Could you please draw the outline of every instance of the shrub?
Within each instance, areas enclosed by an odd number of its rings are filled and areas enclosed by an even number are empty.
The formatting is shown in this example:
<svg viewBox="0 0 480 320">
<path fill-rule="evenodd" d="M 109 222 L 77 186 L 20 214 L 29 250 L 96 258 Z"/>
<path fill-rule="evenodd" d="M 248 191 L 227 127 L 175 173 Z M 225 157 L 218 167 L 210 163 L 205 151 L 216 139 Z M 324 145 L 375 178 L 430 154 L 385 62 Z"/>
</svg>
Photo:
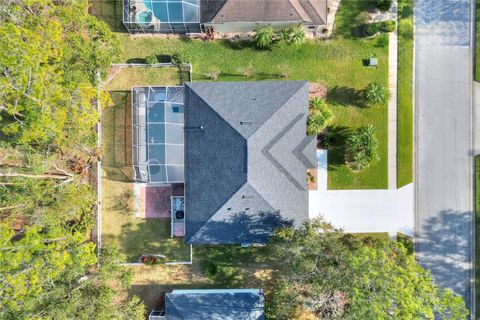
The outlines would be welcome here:
<svg viewBox="0 0 480 320">
<path fill-rule="evenodd" d="M 377 38 L 377 41 L 376 46 L 379 47 L 384 47 L 388 45 L 389 41 L 388 36 L 384 34 Z"/>
<path fill-rule="evenodd" d="M 211 260 L 207 260 L 202 263 L 202 272 L 205 276 L 210 277 L 214 277 L 218 272 L 218 267 L 216 263 Z"/>
<path fill-rule="evenodd" d="M 388 11 L 390 9 L 392 2 L 392 0 L 376 0 L 376 7 L 381 11 Z"/>
<path fill-rule="evenodd" d="M 322 99 L 317 98 L 310 100 L 309 116 L 307 120 L 307 135 L 319 135 L 330 122 L 333 118 L 333 114 L 326 104 Z"/>
<path fill-rule="evenodd" d="M 262 27 L 256 31 L 254 38 L 254 43 L 257 48 L 266 49 L 270 47 L 273 43 L 274 32 L 272 27 Z"/>
<path fill-rule="evenodd" d="M 158 255 L 154 255 L 146 254 L 141 257 L 141 261 L 145 264 L 148 265 L 152 265 L 161 264 L 166 262 L 166 257 Z"/>
<path fill-rule="evenodd" d="M 204 35 L 204 37 L 203 37 L 205 41 L 211 41 L 215 39 L 215 32 L 213 27 L 212 26 L 208 26 L 205 30 Z"/>
<path fill-rule="evenodd" d="M 380 22 L 380 26 L 379 27 L 381 31 L 386 32 L 393 32 L 395 29 L 396 24 L 395 21 L 391 20 L 386 20 L 388 21 L 384 21 Z"/>
<path fill-rule="evenodd" d="M 171 63 L 176 66 L 179 67 L 183 64 L 186 63 L 191 62 L 191 56 L 188 51 L 182 51 L 180 52 L 175 52 L 171 57 Z"/>
<path fill-rule="evenodd" d="M 277 34 L 279 42 L 282 44 L 287 44 L 297 46 L 303 44 L 305 41 L 306 35 L 306 31 L 304 26 L 300 24 L 298 26 L 290 28 L 285 28 L 281 30 Z"/>
<path fill-rule="evenodd" d="M 221 70 L 217 67 L 212 67 L 206 74 L 207 77 L 212 80 L 217 80 L 221 73 Z"/>
<path fill-rule="evenodd" d="M 413 11 L 411 7 L 407 5 L 403 5 L 399 4 L 399 13 L 401 18 L 404 19 L 408 18 L 409 17 L 413 14 Z"/>
<path fill-rule="evenodd" d="M 303 44 L 305 41 L 305 36 L 306 38 L 305 32 L 306 34 L 305 28 L 303 25 L 299 24 L 299 25 L 290 29 L 291 30 L 290 32 L 289 43 L 295 45 L 293 46 L 297 46 Z"/>
<path fill-rule="evenodd" d="M 365 32 L 367 36 L 372 36 L 376 34 L 380 31 L 380 24 L 378 23 L 372 23 L 367 25 L 366 24 Z"/>
<path fill-rule="evenodd" d="M 404 39 L 409 40 L 413 39 L 413 25 L 412 21 L 408 20 L 400 20 L 399 22 L 398 29 L 399 35 Z"/>
<path fill-rule="evenodd" d="M 327 131 L 320 135 L 319 138 L 319 143 L 321 148 L 324 149 L 330 150 L 331 149 L 335 146 L 336 138 L 336 133 L 328 130 Z"/>
<path fill-rule="evenodd" d="M 378 159 L 378 142 L 375 136 L 376 131 L 373 125 L 365 125 L 359 128 L 352 133 L 348 138 L 346 142 L 347 155 L 346 156 L 347 164 L 354 170 L 362 170 L 367 167 L 368 167 L 371 162 Z"/>
<path fill-rule="evenodd" d="M 367 101 L 372 104 L 384 104 L 389 101 L 388 100 L 390 96 L 389 90 L 383 85 L 379 83 L 370 83 L 364 90 L 364 96 Z"/>
<path fill-rule="evenodd" d="M 158 59 L 156 55 L 151 55 L 147 57 L 146 60 L 147 64 L 152 64 L 150 65 L 158 63 Z"/>
<path fill-rule="evenodd" d="M 281 29 L 278 33 L 278 39 L 281 44 L 288 44 L 290 40 L 291 28 L 283 28 L 285 29 Z"/>
</svg>

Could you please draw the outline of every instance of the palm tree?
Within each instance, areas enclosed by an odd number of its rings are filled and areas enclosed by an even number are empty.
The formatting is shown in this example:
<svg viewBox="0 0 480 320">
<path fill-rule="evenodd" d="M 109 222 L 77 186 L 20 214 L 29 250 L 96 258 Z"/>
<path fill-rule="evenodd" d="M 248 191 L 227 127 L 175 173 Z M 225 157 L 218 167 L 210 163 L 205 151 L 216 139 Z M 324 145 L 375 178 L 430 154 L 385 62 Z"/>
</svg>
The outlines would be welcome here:
<svg viewBox="0 0 480 320">
<path fill-rule="evenodd" d="M 299 24 L 299 25 L 290 29 L 290 40 L 289 38 L 290 43 L 296 46 L 303 44 L 305 41 L 305 29 L 303 25 Z"/>
<path fill-rule="evenodd" d="M 319 135 L 331 121 L 333 119 L 333 115 L 331 111 L 323 100 L 319 98 L 315 98 L 310 100 L 309 116 L 307 120 L 307 135 Z"/>
<path fill-rule="evenodd" d="M 258 29 L 254 37 L 254 42 L 256 47 L 263 49 L 269 48 L 272 44 L 273 42 L 274 32 L 272 27 L 263 27 L 259 29 Z"/>
<path fill-rule="evenodd" d="M 379 83 L 371 83 L 365 88 L 364 93 L 364 95 L 368 102 L 372 103 L 373 104 L 385 104 L 388 100 L 390 96 L 389 90 L 383 85 Z"/>
<path fill-rule="evenodd" d="M 367 167 L 368 167 L 371 162 L 378 159 L 378 141 L 375 136 L 376 132 L 375 128 L 372 124 L 362 126 L 350 135 L 346 142 L 347 154 L 347 162 L 350 162 L 351 169 L 358 170 L 362 170 Z"/>
</svg>

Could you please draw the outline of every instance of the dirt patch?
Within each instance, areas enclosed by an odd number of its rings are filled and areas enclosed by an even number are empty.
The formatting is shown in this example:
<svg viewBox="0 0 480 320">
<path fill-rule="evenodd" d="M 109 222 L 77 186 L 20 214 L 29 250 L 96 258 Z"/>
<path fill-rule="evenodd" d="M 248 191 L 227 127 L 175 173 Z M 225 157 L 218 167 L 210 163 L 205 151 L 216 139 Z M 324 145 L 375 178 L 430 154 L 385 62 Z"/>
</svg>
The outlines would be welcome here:
<svg viewBox="0 0 480 320">
<path fill-rule="evenodd" d="M 322 83 L 316 82 L 310 82 L 309 85 L 309 97 L 310 99 L 317 98 L 324 99 L 326 98 L 328 89 L 326 85 Z"/>
</svg>

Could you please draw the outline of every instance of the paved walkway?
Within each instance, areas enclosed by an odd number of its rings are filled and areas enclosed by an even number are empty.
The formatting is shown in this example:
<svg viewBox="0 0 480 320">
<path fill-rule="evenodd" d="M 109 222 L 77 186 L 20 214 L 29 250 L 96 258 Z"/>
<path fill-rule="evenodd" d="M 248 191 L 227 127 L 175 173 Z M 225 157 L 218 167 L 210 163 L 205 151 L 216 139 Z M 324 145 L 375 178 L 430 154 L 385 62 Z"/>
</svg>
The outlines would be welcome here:
<svg viewBox="0 0 480 320">
<path fill-rule="evenodd" d="M 321 215 L 335 226 L 342 228 L 347 232 L 356 233 L 385 232 L 392 234 L 399 232 L 413 236 L 414 217 L 413 204 L 413 185 L 410 184 L 399 189 L 391 190 L 327 190 L 327 151 L 323 150 L 317 151 L 318 167 L 318 190 L 313 190 L 309 191 L 309 218 L 314 218 Z"/>
<path fill-rule="evenodd" d="M 389 34 L 389 49 L 388 70 L 389 68 L 388 86 L 390 93 L 390 98 L 388 104 L 388 189 L 397 189 L 397 64 L 398 50 L 397 31 L 390 33 Z"/>
<path fill-rule="evenodd" d="M 442 287 L 447 287 L 462 295 L 468 307 L 473 311 L 473 264 L 473 176 L 473 145 L 472 70 L 472 16 L 475 0 L 416 0 L 415 5 L 415 134 L 415 209 L 416 213 L 415 236 L 415 246 L 416 258 L 421 265 L 430 270 L 435 281 Z"/>
</svg>

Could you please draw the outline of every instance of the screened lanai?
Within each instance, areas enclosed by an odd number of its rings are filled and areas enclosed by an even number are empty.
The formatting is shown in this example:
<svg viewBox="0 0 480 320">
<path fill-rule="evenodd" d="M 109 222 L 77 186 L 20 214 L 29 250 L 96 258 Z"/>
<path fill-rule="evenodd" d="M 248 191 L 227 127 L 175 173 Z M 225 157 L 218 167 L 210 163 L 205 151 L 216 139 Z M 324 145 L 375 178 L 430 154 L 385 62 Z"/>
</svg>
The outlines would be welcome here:
<svg viewBox="0 0 480 320">
<path fill-rule="evenodd" d="M 123 0 L 123 21 L 128 31 L 133 33 L 138 32 L 146 32 L 150 33 L 154 32 L 163 33 L 201 33 L 200 22 L 200 0 Z"/>
<path fill-rule="evenodd" d="M 137 87 L 132 89 L 133 149 L 133 163 L 135 171 L 135 178 L 137 182 L 156 183 L 177 183 L 184 182 L 184 134 L 183 130 L 184 122 L 183 87 Z"/>
</svg>

